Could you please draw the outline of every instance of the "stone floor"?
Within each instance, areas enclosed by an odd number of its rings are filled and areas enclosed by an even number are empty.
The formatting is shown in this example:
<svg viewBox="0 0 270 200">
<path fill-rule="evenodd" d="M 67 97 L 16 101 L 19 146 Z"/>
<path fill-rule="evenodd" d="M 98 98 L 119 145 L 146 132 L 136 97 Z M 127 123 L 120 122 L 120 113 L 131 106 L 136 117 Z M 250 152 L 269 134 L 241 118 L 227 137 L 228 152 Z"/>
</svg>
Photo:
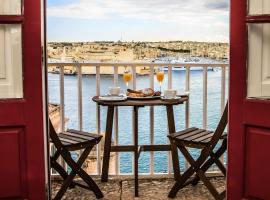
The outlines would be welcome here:
<svg viewBox="0 0 270 200">
<path fill-rule="evenodd" d="M 122 180 L 117 179 L 112 179 L 106 183 L 102 183 L 98 180 L 95 180 L 104 194 L 104 200 L 160 200 L 164 200 L 169 199 L 167 195 L 170 189 L 174 183 L 174 179 L 165 178 L 160 179 L 140 179 L 139 184 L 139 197 L 134 198 L 134 181 L 130 179 Z M 175 200 L 200 200 L 213 199 L 213 198 L 204 185 L 200 181 L 197 186 L 188 186 L 179 191 Z M 89 200 L 96 199 L 93 192 L 77 187 L 73 189 L 68 189 L 63 199 L 70 200 Z M 225 182 L 224 178 L 215 177 L 210 179 L 211 181 L 219 191 L 223 191 L 225 187 Z M 59 189 L 61 182 L 55 180 L 52 184 L 52 196 L 54 196 Z"/>
</svg>

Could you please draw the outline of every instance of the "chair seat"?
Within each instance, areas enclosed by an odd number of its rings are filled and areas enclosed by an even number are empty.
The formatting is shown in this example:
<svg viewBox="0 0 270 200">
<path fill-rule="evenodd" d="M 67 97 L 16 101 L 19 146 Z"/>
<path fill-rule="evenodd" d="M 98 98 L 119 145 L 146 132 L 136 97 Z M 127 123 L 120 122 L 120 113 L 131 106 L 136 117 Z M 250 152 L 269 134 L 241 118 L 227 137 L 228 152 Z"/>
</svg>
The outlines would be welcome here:
<svg viewBox="0 0 270 200">
<path fill-rule="evenodd" d="M 194 127 L 192 127 L 169 135 L 167 136 L 173 140 L 184 143 L 186 146 L 195 147 L 203 147 L 209 144 L 214 134 L 214 132 L 209 130 L 201 129 Z M 226 139 L 227 135 L 227 133 L 223 133 L 222 137 L 219 139 Z"/>
<path fill-rule="evenodd" d="M 102 136 L 96 134 L 85 132 L 80 131 L 71 129 L 66 130 L 68 131 L 58 134 L 58 136 L 61 142 L 66 148 L 75 150 L 76 149 L 81 149 L 94 144 L 98 144 L 102 137 Z"/>
</svg>

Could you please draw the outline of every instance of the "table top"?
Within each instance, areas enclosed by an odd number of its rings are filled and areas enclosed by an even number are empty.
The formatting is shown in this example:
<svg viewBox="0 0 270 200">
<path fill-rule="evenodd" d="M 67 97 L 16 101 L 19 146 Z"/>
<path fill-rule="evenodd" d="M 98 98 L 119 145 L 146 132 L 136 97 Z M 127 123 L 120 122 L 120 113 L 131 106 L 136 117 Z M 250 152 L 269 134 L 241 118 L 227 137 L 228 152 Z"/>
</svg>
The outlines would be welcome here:
<svg viewBox="0 0 270 200">
<path fill-rule="evenodd" d="M 173 100 L 174 101 L 165 101 L 161 99 L 145 100 L 134 100 L 128 99 L 125 101 L 104 101 L 100 99 L 99 98 L 98 96 L 94 96 L 92 99 L 92 100 L 100 105 L 105 106 L 158 106 L 175 105 L 182 104 L 188 100 L 188 96 L 181 96 L 181 98 Z"/>
</svg>

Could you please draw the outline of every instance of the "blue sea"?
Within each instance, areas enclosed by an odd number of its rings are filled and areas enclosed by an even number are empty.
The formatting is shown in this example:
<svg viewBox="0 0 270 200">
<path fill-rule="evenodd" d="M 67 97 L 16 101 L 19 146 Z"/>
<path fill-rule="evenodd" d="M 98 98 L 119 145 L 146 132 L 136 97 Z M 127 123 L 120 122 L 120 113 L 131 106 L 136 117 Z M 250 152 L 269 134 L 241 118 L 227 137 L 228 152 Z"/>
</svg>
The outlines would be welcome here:
<svg viewBox="0 0 270 200">
<path fill-rule="evenodd" d="M 215 129 L 221 114 L 221 70 L 214 71 L 208 70 L 208 107 L 207 118 L 208 120 L 207 129 Z M 82 81 L 83 101 L 83 131 L 96 132 L 96 104 L 92 101 L 92 97 L 96 95 L 96 79 L 95 75 L 83 75 Z M 203 105 L 203 72 L 191 69 L 190 78 L 190 126 L 202 127 Z M 70 121 L 66 124 L 67 128 L 78 128 L 78 124 L 77 107 L 78 103 L 77 94 L 77 76 L 70 76 L 66 75 L 64 78 L 65 86 L 65 115 Z M 119 110 L 119 144 L 132 144 L 132 109 L 128 107 L 121 107 Z M 155 107 L 154 114 L 154 144 L 167 144 L 167 124 L 166 107 L 160 107 Z M 139 108 L 139 144 L 150 144 L 150 111 L 149 107 Z M 49 102 L 54 103 L 60 103 L 59 74 L 48 74 L 49 98 Z M 154 173 L 164 173 L 168 172 L 168 152 L 154 152 Z M 186 72 L 184 71 L 173 71 L 173 88 L 178 90 L 178 94 L 184 94 L 185 88 L 185 78 Z M 119 153 L 120 159 L 120 173 L 132 173 L 132 153 Z M 174 107 L 176 130 L 180 130 L 185 128 L 185 105 L 179 105 Z M 142 152 L 139 161 L 139 173 L 150 173 L 150 152 Z M 108 88 L 113 85 L 113 76 L 105 75 L 101 75 L 101 94 L 108 94 Z M 149 76 L 137 76 L 137 89 L 149 87 L 150 83 Z M 101 132 L 105 132 L 107 107 L 101 107 Z M 168 84 L 167 74 L 165 74 L 165 79 L 162 85 L 162 89 L 166 88 Z M 126 87 L 120 75 L 119 76 L 119 85 L 124 90 Z M 183 155 L 180 155 L 180 163 L 182 169 L 185 165 Z M 155 89 L 158 90 L 159 88 L 158 82 L 155 79 Z M 194 156 L 198 155 L 198 151 L 191 151 Z M 228 88 L 226 87 L 226 100 Z M 226 85 L 228 81 L 226 77 Z"/>
</svg>

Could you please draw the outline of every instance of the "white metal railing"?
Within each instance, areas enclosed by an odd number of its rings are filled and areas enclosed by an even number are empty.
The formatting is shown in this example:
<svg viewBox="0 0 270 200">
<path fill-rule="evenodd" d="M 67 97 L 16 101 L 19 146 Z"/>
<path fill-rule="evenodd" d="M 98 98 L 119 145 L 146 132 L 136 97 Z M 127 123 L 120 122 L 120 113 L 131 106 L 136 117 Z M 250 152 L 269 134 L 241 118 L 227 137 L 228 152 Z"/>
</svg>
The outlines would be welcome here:
<svg viewBox="0 0 270 200">
<path fill-rule="evenodd" d="M 109 67 L 113 68 L 113 74 L 114 85 L 118 86 L 118 74 L 120 67 L 131 67 L 133 75 L 132 82 L 132 88 L 136 90 L 136 67 L 149 67 L 149 87 L 153 89 L 154 87 L 154 71 L 155 67 L 168 67 L 168 83 L 167 87 L 168 89 L 172 88 L 172 72 L 174 67 L 184 67 L 186 71 L 185 80 L 185 90 L 186 92 L 190 91 L 190 69 L 196 67 L 202 67 L 203 73 L 203 113 L 202 120 L 203 128 L 207 128 L 207 94 L 208 84 L 207 80 L 208 74 L 208 68 L 221 68 L 221 95 L 220 97 L 221 113 L 225 105 L 226 87 L 226 70 L 230 66 L 227 64 L 211 64 L 189 63 L 179 63 L 175 64 L 169 63 L 48 63 L 48 67 L 59 67 L 60 83 L 59 81 L 60 89 L 60 107 L 61 129 L 65 131 L 65 101 L 64 90 L 65 86 L 64 81 L 65 67 L 74 67 L 77 73 L 78 101 L 78 127 L 81 131 L 83 126 L 82 93 L 82 67 L 91 67 L 95 68 L 96 82 L 96 94 L 97 96 L 101 94 L 100 88 L 101 74 L 101 67 Z M 150 106 L 150 144 L 154 144 L 154 108 Z M 101 111 L 100 106 L 96 105 L 96 130 L 97 134 L 101 134 Z M 114 143 L 118 145 L 118 108 L 115 108 L 114 137 L 115 138 Z M 101 174 L 101 148 L 98 144 L 97 151 L 97 175 Z M 189 102 L 187 102 L 185 108 L 185 127 L 188 128 L 190 123 Z M 154 156 L 153 152 L 150 152 L 150 174 L 154 174 Z M 119 158 L 116 152 L 115 167 L 115 174 L 118 175 L 120 170 L 119 167 Z M 168 163 L 168 173 L 171 174 L 171 156 L 169 156 Z M 187 161 L 184 166 L 188 166 Z"/>
</svg>

